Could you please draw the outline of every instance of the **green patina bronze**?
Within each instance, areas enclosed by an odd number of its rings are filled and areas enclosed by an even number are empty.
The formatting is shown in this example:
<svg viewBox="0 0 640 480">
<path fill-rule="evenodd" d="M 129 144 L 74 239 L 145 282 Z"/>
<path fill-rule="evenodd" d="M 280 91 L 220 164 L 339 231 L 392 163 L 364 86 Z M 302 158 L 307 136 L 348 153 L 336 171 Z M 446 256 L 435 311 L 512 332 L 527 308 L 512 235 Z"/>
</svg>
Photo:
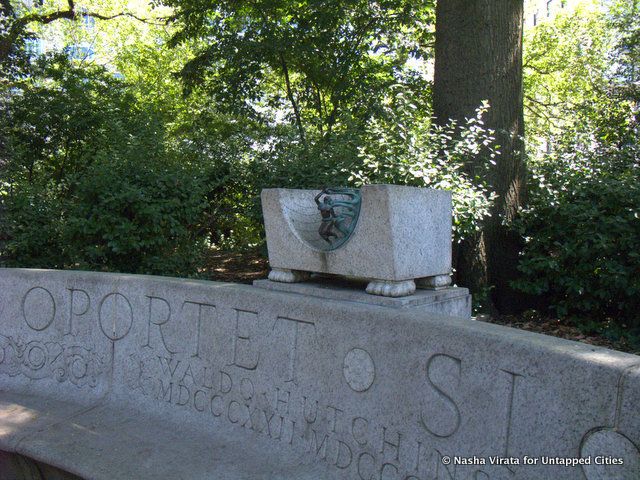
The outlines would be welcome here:
<svg viewBox="0 0 640 480">
<path fill-rule="evenodd" d="M 325 240 L 326 246 L 322 249 L 328 251 L 337 249 L 347 242 L 355 229 L 360 211 L 361 201 L 361 195 L 359 189 L 347 188 L 324 188 L 314 199 L 317 205 L 321 215 L 321 222 L 318 232 L 321 238 Z"/>
</svg>

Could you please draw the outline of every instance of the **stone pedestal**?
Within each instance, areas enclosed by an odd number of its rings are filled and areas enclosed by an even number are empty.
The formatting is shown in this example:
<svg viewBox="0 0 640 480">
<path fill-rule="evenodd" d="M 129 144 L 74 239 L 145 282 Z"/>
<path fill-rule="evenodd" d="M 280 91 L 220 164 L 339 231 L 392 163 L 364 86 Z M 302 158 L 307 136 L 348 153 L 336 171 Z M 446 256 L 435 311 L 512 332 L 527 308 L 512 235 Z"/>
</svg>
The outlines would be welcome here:
<svg viewBox="0 0 640 480">
<path fill-rule="evenodd" d="M 325 299 L 327 302 L 346 301 L 412 311 L 421 311 L 468 319 L 471 317 L 471 296 L 466 288 L 454 287 L 443 288 L 436 290 L 420 289 L 410 296 L 396 297 L 369 294 L 365 293 L 366 282 L 351 281 L 317 276 L 311 276 L 307 282 L 301 283 L 285 283 L 268 280 L 257 280 L 253 282 L 254 286 L 263 289 L 297 294 Z"/>
</svg>

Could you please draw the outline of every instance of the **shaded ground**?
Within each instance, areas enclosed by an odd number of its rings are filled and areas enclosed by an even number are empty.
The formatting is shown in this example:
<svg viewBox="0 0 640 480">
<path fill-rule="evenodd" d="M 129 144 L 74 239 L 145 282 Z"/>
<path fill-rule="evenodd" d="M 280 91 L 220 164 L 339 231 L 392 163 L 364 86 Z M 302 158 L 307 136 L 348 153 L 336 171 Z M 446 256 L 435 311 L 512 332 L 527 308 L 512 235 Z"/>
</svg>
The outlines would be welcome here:
<svg viewBox="0 0 640 480">
<path fill-rule="evenodd" d="M 530 311 L 516 316 L 501 316 L 497 318 L 493 318 L 485 315 L 478 315 L 477 320 L 504 325 L 515 328 L 532 331 L 544 334 L 604 347 L 625 352 L 640 354 L 640 344 L 638 339 L 631 339 L 622 335 L 618 331 L 611 329 L 606 333 L 586 333 L 582 330 L 574 325 L 568 320 L 546 317 L 535 311 Z"/>
<path fill-rule="evenodd" d="M 536 312 L 530 311 L 517 316 L 502 316 L 495 318 L 485 315 L 479 315 L 476 320 L 504 325 L 554 336 L 622 351 L 640 354 L 640 343 L 631 341 L 623 336 L 611 334 L 585 333 L 567 320 L 563 320 L 546 317 Z M 256 279 L 266 278 L 268 274 L 268 261 L 257 251 L 242 253 L 233 253 L 212 251 L 208 256 L 204 267 L 201 272 L 207 279 L 221 281 L 251 284 Z"/>
<path fill-rule="evenodd" d="M 211 251 L 206 258 L 204 269 L 200 273 L 206 278 L 211 280 L 250 284 L 257 279 L 266 278 L 268 274 L 268 261 L 257 251 L 240 253 Z"/>
</svg>

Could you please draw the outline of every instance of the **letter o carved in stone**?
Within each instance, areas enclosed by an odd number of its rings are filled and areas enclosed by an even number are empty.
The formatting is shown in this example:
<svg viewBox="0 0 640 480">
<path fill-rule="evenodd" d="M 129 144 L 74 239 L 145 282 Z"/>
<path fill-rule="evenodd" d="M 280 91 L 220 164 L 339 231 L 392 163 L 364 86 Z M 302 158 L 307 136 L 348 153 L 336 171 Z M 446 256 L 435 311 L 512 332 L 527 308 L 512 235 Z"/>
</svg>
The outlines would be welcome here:
<svg viewBox="0 0 640 480">
<path fill-rule="evenodd" d="M 368 352 L 359 348 L 354 348 L 347 353 L 344 359 L 343 368 L 343 374 L 346 381 L 352 390 L 359 392 L 363 392 L 369 389 L 373 383 L 375 378 L 375 367 L 372 359 Z"/>
<path fill-rule="evenodd" d="M 54 299 L 51 293 L 45 288 L 37 286 L 32 288 L 27 291 L 22 300 L 22 311 L 25 322 L 30 328 L 36 331 L 40 331 L 44 330 L 50 326 L 54 320 L 56 311 L 56 307 Z"/>
<path fill-rule="evenodd" d="M 101 300 L 98 311 L 99 322 L 101 329 L 105 336 L 114 341 L 120 340 L 128 334 L 133 322 L 133 310 L 128 298 L 119 293 L 110 293 Z"/>
<path fill-rule="evenodd" d="M 640 452 L 631 440 L 621 433 L 610 428 L 605 427 L 588 432 L 583 438 L 580 449 L 580 457 L 585 458 L 592 458 L 591 463 L 587 465 L 582 465 L 584 475 L 588 480 L 621 479 L 635 479 L 640 478 Z M 623 465 L 607 463 L 607 459 L 621 458 L 625 461 Z"/>
</svg>

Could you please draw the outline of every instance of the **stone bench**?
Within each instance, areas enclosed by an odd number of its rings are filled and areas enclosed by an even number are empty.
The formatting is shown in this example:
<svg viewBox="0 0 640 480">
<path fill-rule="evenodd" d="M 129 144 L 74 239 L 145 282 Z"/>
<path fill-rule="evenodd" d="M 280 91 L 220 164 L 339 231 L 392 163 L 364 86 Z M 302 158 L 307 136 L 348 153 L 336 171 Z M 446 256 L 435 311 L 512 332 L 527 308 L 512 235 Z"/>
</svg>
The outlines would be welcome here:
<svg viewBox="0 0 640 480">
<path fill-rule="evenodd" d="M 434 313 L 420 306 L 390 307 L 348 299 L 328 301 L 319 297 L 250 286 L 143 276 L 35 270 L 1 269 L 0 274 L 0 450 L 33 459 L 87 479 L 360 479 L 365 480 L 640 479 L 640 357 L 518 330 Z M 542 464 L 558 458 L 589 464 L 573 466 Z"/>
</svg>

